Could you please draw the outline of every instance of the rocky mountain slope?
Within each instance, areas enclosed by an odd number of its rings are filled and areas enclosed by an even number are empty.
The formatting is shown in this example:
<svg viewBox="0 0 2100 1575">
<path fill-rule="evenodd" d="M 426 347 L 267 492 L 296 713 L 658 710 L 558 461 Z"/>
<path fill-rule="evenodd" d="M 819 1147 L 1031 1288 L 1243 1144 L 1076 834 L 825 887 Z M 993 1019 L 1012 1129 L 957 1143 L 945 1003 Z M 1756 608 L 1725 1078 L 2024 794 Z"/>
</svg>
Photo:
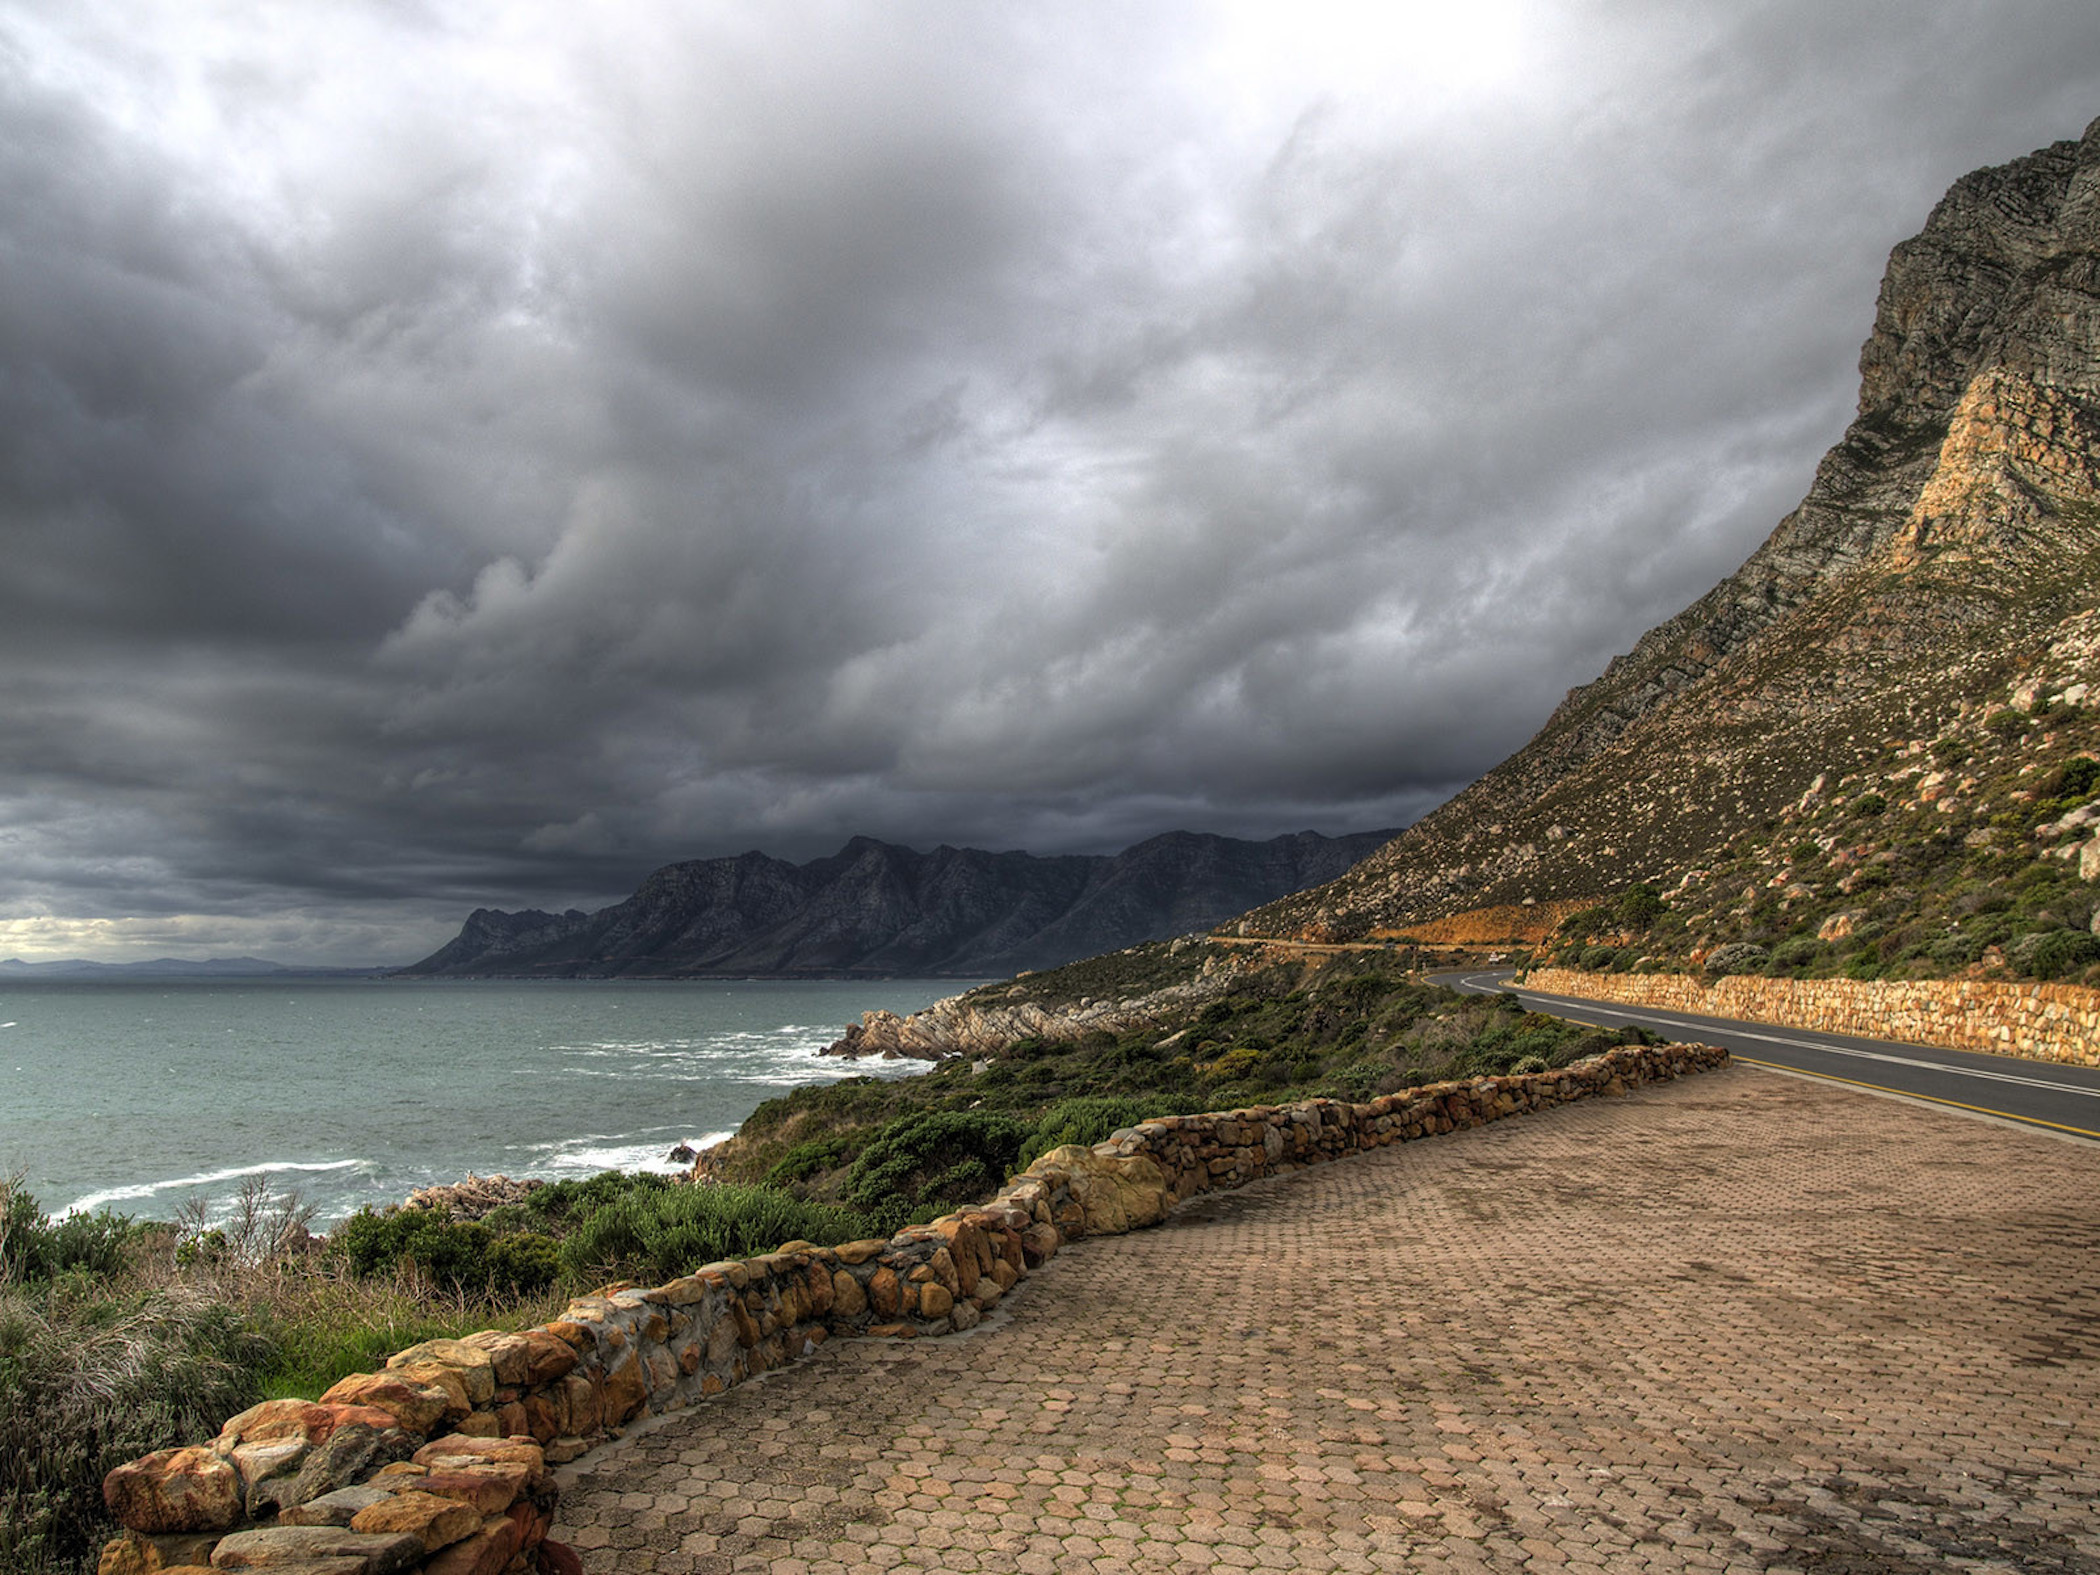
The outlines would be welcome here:
<svg viewBox="0 0 2100 1575">
<path fill-rule="evenodd" d="M 603 977 L 902 975 L 980 977 L 1049 967 L 1143 941 L 1203 929 L 1290 891 L 1329 880 L 1389 839 L 1387 831 L 1332 838 L 1307 831 L 1262 842 L 1171 832 L 1111 856 L 1042 857 L 941 846 L 929 853 L 858 837 L 833 856 L 797 866 L 759 853 L 669 865 L 652 873 L 629 900 L 596 913 L 477 910 L 449 945 L 402 972 L 418 976 Z"/>
<path fill-rule="evenodd" d="M 1006 1032 L 1052 1041 L 1177 1019 L 1280 947 L 1393 942 L 1553 943 L 1563 958 L 1612 967 L 1732 966 L 1870 976 L 1960 972 L 2100 980 L 2100 946 L 2087 946 L 2100 894 L 2100 310 L 2100 120 L 2081 137 L 1956 181 L 1919 234 L 1893 251 L 1862 357 L 1858 415 L 1818 467 L 1807 496 L 1739 570 L 1568 697 L 1525 748 L 1337 880 L 1272 902 L 1219 930 L 1235 947 L 1147 947 L 955 998 L 908 1019 L 864 1019 L 836 1048 L 844 1053 L 977 1054 Z"/>
<path fill-rule="evenodd" d="M 1359 938 L 1494 905 L 1603 897 L 1641 880 L 1673 884 L 1740 834 L 1774 820 L 1821 776 L 1831 782 L 1868 770 L 1893 742 L 1936 739 L 1988 699 L 2003 697 L 2063 623 L 2100 602 L 2100 122 L 2082 137 L 1958 180 L 1916 237 L 1894 249 L 1862 356 L 1858 417 L 1820 465 L 1806 499 L 1736 573 L 1569 697 L 1524 749 L 1338 881 L 1266 906 L 1242 923 L 1246 935 Z"/>
</svg>

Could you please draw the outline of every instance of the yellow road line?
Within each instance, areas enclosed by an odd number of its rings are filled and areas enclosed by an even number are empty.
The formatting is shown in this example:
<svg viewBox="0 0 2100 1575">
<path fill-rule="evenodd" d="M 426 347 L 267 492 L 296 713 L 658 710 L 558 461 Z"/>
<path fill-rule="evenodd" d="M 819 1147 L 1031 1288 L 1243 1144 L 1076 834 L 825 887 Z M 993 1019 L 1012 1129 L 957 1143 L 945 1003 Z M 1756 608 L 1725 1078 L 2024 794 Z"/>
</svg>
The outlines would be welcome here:
<svg viewBox="0 0 2100 1575">
<path fill-rule="evenodd" d="M 1731 1052 L 1732 1058 L 1746 1063 L 1795 1074 L 1819 1078 L 1860 1088 L 1949 1106 L 2024 1124 L 2028 1124 L 2100 1140 L 2100 1132 L 1958 1101 L 1786 1065 Z"/>
</svg>

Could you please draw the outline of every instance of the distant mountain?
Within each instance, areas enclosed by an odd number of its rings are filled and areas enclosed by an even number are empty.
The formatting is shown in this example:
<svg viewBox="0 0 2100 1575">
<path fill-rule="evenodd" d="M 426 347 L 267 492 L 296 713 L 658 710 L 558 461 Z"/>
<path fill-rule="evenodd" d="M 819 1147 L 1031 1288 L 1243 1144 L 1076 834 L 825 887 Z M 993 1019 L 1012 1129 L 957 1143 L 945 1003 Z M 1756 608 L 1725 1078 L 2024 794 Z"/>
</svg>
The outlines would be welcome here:
<svg viewBox="0 0 2100 1575">
<path fill-rule="evenodd" d="M 830 857 L 796 865 L 758 853 L 669 865 L 651 874 L 631 899 L 595 913 L 477 910 L 450 944 L 401 972 L 410 976 L 602 977 L 914 975 L 963 977 L 1011 974 L 1208 927 L 1232 915 L 1335 877 L 1393 836 L 1385 831 L 1331 838 L 1307 831 L 1262 842 L 1171 832 L 1114 855 L 1049 857 L 940 846 L 928 854 L 861 836 Z"/>
<path fill-rule="evenodd" d="M 115 964 L 79 959 L 34 963 L 15 958 L 0 960 L 0 981 L 181 978 L 253 978 L 260 977 L 340 975 L 374 972 L 369 970 L 297 967 L 252 957 L 201 959 L 160 958 L 133 963 Z"/>
</svg>

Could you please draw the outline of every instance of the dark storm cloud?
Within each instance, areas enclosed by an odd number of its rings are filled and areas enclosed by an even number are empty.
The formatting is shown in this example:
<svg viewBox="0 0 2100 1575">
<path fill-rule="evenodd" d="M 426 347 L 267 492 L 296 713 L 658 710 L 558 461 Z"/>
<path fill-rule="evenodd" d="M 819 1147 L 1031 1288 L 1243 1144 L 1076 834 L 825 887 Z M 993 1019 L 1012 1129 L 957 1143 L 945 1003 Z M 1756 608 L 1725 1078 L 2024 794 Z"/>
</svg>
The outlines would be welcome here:
<svg viewBox="0 0 2100 1575">
<path fill-rule="evenodd" d="M 361 4 L 172 12 L 118 1 L 0 8 L 0 911 L 0 951 L 246 950 L 342 959 L 414 955 L 473 905 L 609 900 L 658 861 L 757 846 L 806 857 L 853 833 L 1039 849 L 1110 848 L 1176 825 L 1254 834 L 1395 824 L 1420 813 L 1523 741 L 1561 695 L 1734 567 L 1793 504 L 1847 417 L 1881 261 L 1957 174 L 2078 132 L 2100 108 L 2100 21 L 2085 4 L 1474 5 L 1401 8 L 983 7 Z"/>
</svg>

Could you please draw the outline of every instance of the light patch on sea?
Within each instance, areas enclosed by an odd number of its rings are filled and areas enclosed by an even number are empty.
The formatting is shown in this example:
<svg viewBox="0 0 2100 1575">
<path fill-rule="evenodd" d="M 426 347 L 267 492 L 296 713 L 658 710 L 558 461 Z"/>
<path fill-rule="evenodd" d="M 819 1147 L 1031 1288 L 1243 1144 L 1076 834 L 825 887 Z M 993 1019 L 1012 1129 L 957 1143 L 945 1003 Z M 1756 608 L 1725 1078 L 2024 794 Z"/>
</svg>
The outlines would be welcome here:
<svg viewBox="0 0 2100 1575">
<path fill-rule="evenodd" d="M 165 1219 L 192 1204 L 221 1219 L 258 1179 L 313 1204 L 322 1227 L 361 1206 L 398 1202 L 416 1188 L 480 1173 L 572 1180 L 608 1169 L 678 1171 L 672 1150 L 718 1142 L 761 1102 L 799 1086 L 854 1076 L 905 1077 L 925 1069 L 917 1062 L 855 1062 L 819 1055 L 861 1012 L 878 1006 L 905 1013 L 969 986 L 945 981 L 455 982 L 359 981 L 8 985 L 0 989 L 0 1128 L 0 1173 L 20 1172 L 46 1211 L 107 1209 Z"/>
</svg>

